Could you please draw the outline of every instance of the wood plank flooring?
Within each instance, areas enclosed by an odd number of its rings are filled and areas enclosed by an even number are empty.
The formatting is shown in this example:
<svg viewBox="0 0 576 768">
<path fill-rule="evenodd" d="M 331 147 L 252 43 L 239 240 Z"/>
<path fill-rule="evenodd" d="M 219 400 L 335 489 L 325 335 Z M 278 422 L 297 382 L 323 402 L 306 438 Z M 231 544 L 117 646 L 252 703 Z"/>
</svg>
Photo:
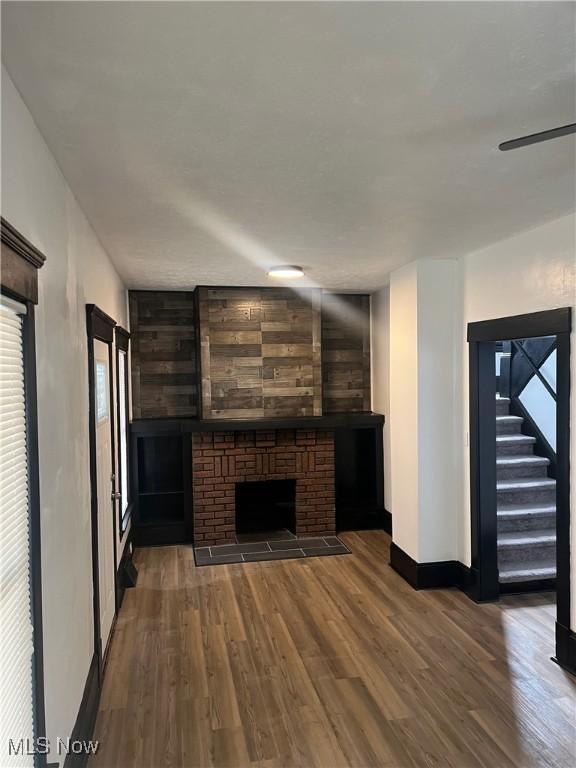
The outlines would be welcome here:
<svg viewBox="0 0 576 768">
<path fill-rule="evenodd" d="M 102 742 L 98 754 L 90 760 L 89 768 L 191 768 L 260 766 L 264 768 L 314 767 L 453 768 L 548 766 L 572 768 L 576 763 L 576 681 L 551 662 L 555 608 L 550 595 L 507 597 L 498 604 L 476 605 L 457 590 L 415 592 L 388 565 L 389 536 L 378 531 L 342 535 L 353 555 L 196 568 L 190 546 L 137 550 L 138 587 L 127 591 L 112 641 L 95 737 Z"/>
</svg>

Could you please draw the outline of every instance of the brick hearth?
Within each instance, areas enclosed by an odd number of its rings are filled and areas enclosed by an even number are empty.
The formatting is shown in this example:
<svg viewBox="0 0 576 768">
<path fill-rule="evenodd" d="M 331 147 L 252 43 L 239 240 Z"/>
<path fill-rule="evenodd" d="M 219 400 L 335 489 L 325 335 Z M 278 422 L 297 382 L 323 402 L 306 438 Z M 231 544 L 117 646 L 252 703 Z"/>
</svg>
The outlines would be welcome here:
<svg viewBox="0 0 576 768">
<path fill-rule="evenodd" d="M 316 536 L 333 535 L 335 531 L 334 450 L 334 435 L 332 431 L 299 429 L 266 431 L 194 433 L 192 438 L 194 539 L 196 544 L 214 545 L 235 542 L 235 484 L 240 482 L 291 479 L 296 480 L 296 536 Z"/>
</svg>

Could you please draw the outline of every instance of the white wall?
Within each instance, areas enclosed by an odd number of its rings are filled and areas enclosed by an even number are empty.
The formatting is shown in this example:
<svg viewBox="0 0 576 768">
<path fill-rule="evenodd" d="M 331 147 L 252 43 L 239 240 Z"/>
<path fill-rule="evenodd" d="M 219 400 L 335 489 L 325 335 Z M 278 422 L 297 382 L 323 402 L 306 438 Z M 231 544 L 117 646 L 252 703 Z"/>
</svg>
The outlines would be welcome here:
<svg viewBox="0 0 576 768">
<path fill-rule="evenodd" d="M 95 303 L 127 328 L 125 288 L 66 183 L 21 98 L 3 68 L 2 73 L 2 215 L 46 255 L 46 263 L 39 273 L 39 300 L 36 319 L 41 512 L 45 693 L 48 737 L 69 737 L 77 715 L 93 651 L 88 412 L 88 390 L 85 303 Z"/>
<path fill-rule="evenodd" d="M 460 326 L 461 422 L 460 449 L 457 454 L 459 465 L 457 476 L 461 478 L 460 499 L 461 511 L 458 555 L 461 561 L 470 565 L 470 500 L 469 451 L 467 444 L 469 412 L 468 352 L 466 338 L 466 327 L 468 323 L 506 316 L 566 307 L 576 307 L 576 216 L 570 215 L 497 243 L 480 251 L 463 257 L 460 261 L 461 301 L 461 322 Z M 573 331 L 571 339 L 572 361 L 571 430 L 572 608 L 572 626 L 576 629 L 576 518 L 574 512 L 576 488 L 576 337 Z M 576 325 L 576 313 L 572 321 Z"/>
<path fill-rule="evenodd" d="M 456 263 L 450 260 L 415 261 L 391 274 L 390 289 L 389 335 L 390 341 L 390 401 L 387 413 L 390 432 L 391 509 L 393 516 L 393 538 L 396 544 L 418 562 L 452 560 L 457 543 L 456 493 L 454 483 L 455 422 L 454 418 L 456 298 Z M 374 341 L 375 347 L 380 347 L 382 342 Z"/>
<path fill-rule="evenodd" d="M 419 562 L 454 558 L 470 566 L 469 400 L 467 323 L 570 306 L 574 308 L 576 325 L 576 217 L 572 214 L 452 261 L 443 278 L 435 260 L 415 262 L 390 274 L 389 300 L 387 287 L 373 295 L 374 408 L 385 413 L 391 435 L 388 449 L 390 478 L 394 541 Z M 572 385 L 571 404 L 572 626 L 576 629 L 576 520 L 573 507 L 576 494 L 576 344 L 574 331 L 572 335 Z M 429 459 L 439 434 L 429 426 L 427 419 L 451 420 L 436 448 L 444 454 L 444 463 Z M 427 498 L 428 512 L 416 515 L 423 482 L 439 496 Z M 440 334 L 448 334 L 453 327 L 452 360 L 448 348 L 436 349 L 434 340 Z M 455 512 L 452 525 L 445 504 L 453 504 Z M 437 415 L 429 406 L 435 402 L 440 410 Z M 449 367 L 453 376 L 451 382 L 444 374 Z M 389 401 L 387 395 L 386 374 L 389 379 Z M 448 487 L 448 499 L 442 487 Z M 449 414 L 445 405 L 452 403 Z"/>
<path fill-rule="evenodd" d="M 453 260 L 428 260 L 418 262 L 418 388 L 419 519 L 419 562 L 453 560 L 458 538 L 457 531 L 458 525 L 456 508 L 457 494 L 454 482 L 455 471 L 454 448 L 456 438 L 454 405 L 457 386 L 455 344 L 457 317 L 457 280 L 456 265 Z"/>
<path fill-rule="evenodd" d="M 384 506 L 387 511 L 391 511 L 391 469 L 390 446 L 390 341 L 389 333 L 390 321 L 390 286 L 386 286 L 371 296 L 371 341 L 372 411 L 386 415 L 383 432 L 384 472 Z"/>
<path fill-rule="evenodd" d="M 389 421 L 390 438 L 391 486 L 391 511 L 393 518 L 393 537 L 395 542 L 414 559 L 418 559 L 418 525 L 417 514 L 419 493 L 418 482 L 418 350 L 417 327 L 417 264 L 413 262 L 392 273 L 390 287 L 390 400 L 389 412 L 385 414 Z"/>
</svg>

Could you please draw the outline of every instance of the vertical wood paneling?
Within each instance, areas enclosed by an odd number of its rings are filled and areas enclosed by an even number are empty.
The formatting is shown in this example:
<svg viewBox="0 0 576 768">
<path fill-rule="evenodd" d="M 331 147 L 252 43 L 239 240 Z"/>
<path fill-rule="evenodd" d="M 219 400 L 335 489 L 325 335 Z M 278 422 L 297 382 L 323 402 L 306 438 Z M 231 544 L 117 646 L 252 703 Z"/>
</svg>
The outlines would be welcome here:
<svg viewBox="0 0 576 768">
<path fill-rule="evenodd" d="M 322 301 L 322 357 L 323 413 L 370 411 L 371 406 L 370 359 L 370 298 L 366 295 L 332 295 L 324 294 Z"/>
<path fill-rule="evenodd" d="M 190 292 L 129 291 L 131 338 L 132 392 L 133 418 L 194 417 L 198 415 L 198 400 L 194 303 L 194 294 Z"/>
<path fill-rule="evenodd" d="M 314 388 L 313 397 L 313 414 L 319 416 L 323 415 L 322 390 L 322 317 L 321 313 L 322 305 L 322 296 L 320 291 L 315 291 L 312 297 L 313 307 L 312 332 L 313 375 Z"/>
<path fill-rule="evenodd" d="M 199 347 L 200 361 L 199 359 L 200 369 L 199 376 L 201 387 L 201 391 L 199 400 L 201 417 L 207 418 L 211 411 L 210 361 L 209 329 L 208 298 L 206 289 L 200 288 L 197 292 L 198 322 L 198 326 L 196 330 L 200 340 Z"/>
<path fill-rule="evenodd" d="M 320 290 L 308 289 L 297 293 L 289 289 L 199 288 L 203 418 L 253 418 L 274 416 L 321 415 L 321 351 Z"/>
</svg>

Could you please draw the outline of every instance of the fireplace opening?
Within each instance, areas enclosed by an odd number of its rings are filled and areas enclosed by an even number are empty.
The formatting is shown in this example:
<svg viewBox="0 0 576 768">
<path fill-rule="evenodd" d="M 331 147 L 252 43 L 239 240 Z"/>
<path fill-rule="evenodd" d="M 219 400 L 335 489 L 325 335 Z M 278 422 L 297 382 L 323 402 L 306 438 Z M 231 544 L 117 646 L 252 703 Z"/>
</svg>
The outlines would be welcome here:
<svg viewBox="0 0 576 768">
<path fill-rule="evenodd" d="M 294 535 L 296 531 L 295 505 L 296 485 L 296 480 L 269 480 L 236 483 L 236 535 L 275 534 L 287 531 Z"/>
</svg>

